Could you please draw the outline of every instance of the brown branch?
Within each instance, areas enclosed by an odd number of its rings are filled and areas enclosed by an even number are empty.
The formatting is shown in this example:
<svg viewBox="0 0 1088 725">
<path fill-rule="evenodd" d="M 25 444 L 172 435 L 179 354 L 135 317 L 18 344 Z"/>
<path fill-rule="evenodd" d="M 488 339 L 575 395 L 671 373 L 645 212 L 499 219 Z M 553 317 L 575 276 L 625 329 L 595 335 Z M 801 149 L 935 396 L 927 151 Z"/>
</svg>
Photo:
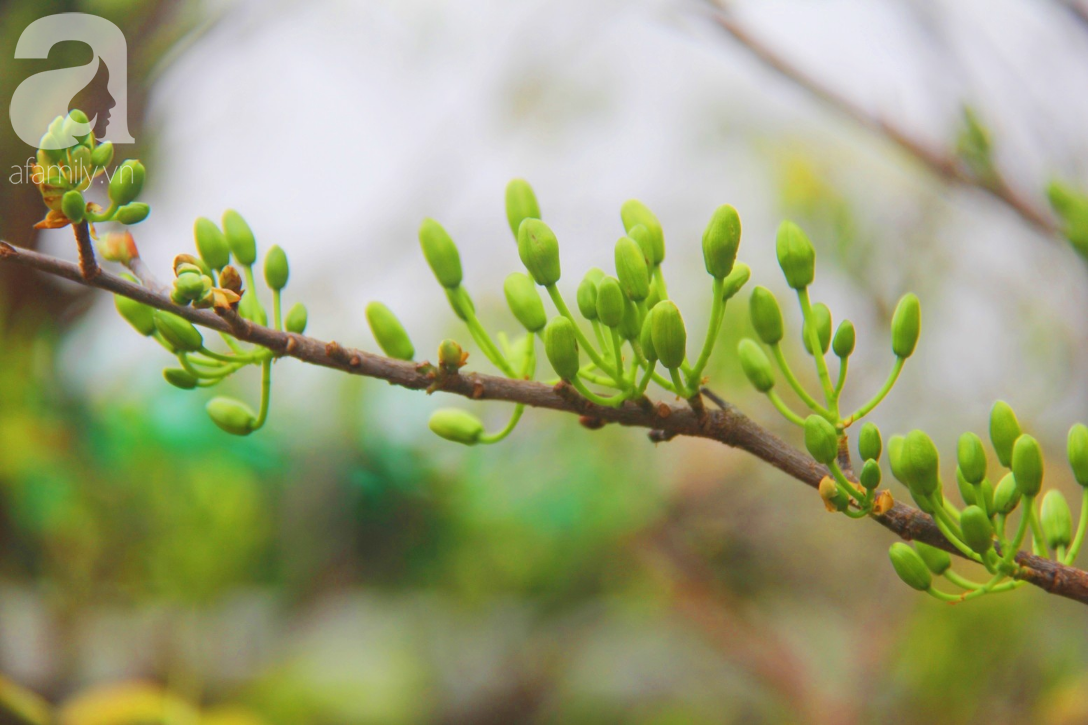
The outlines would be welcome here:
<svg viewBox="0 0 1088 725">
<path fill-rule="evenodd" d="M 90 235 L 88 222 L 84 221 L 73 225 L 72 224 L 78 247 L 80 272 L 84 280 L 91 280 L 102 272 L 97 263 L 93 244 Z"/>
<path fill-rule="evenodd" d="M 982 190 L 1011 209 L 1030 225 L 1049 238 L 1061 233 L 1060 225 L 1045 207 L 1041 207 L 1012 188 L 1000 174 L 976 176 L 955 156 L 932 148 L 906 130 L 885 119 L 870 113 L 848 98 L 796 66 L 751 33 L 724 10 L 714 0 L 710 2 L 719 9 L 713 16 L 714 22 L 765 65 L 827 105 L 836 109 L 861 125 L 888 139 L 919 161 L 933 173 L 948 182 Z"/>
<path fill-rule="evenodd" d="M 721 410 L 707 410 L 702 416 L 688 406 L 659 403 L 647 407 L 631 400 L 619 407 L 598 406 L 574 394 L 565 383 L 553 387 L 537 382 L 474 373 L 449 375 L 438 381 L 429 365 L 395 360 L 330 342 L 256 325 L 228 310 L 222 313 L 176 306 L 166 297 L 105 271 L 85 280 L 78 265 L 0 241 L 0 262 L 14 263 L 120 295 L 180 316 L 199 326 L 228 333 L 236 338 L 307 363 L 385 381 L 411 390 L 436 389 L 473 399 L 497 400 L 588 416 L 599 421 L 649 429 L 661 441 L 681 435 L 713 440 L 745 451 L 814 489 L 829 471 L 810 457 L 761 427 L 728 402 L 720 400 Z M 1020 551 L 1015 558 L 1021 567 L 1018 577 L 1056 595 L 1088 604 L 1088 572 Z M 958 555 L 927 514 L 897 502 L 888 513 L 873 518 L 903 539 L 922 541 Z"/>
</svg>

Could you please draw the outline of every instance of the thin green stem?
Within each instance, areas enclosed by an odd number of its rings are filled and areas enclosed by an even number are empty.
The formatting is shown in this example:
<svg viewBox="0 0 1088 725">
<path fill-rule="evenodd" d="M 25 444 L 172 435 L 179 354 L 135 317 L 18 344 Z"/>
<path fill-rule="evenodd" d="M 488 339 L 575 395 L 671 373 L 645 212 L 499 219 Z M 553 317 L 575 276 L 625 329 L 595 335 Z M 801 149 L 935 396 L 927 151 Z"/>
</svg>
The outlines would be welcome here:
<svg viewBox="0 0 1088 725">
<path fill-rule="evenodd" d="M 257 361 L 257 356 L 252 354 L 232 355 L 227 355 L 215 352 L 201 346 L 200 353 L 211 359 L 233 364 L 238 362 L 251 363 Z"/>
<path fill-rule="evenodd" d="M 1023 511 L 1017 530 L 1011 542 L 1002 542 L 1003 550 L 1003 559 L 1005 563 L 1010 565 L 1014 562 L 1016 554 L 1019 550 L 1026 535 L 1029 525 L 1030 517 L 1027 511 Z M 1031 498 L 1024 501 L 1030 505 L 1032 502 Z"/>
<path fill-rule="evenodd" d="M 668 299 L 667 289 L 661 265 L 655 265 L 653 273 L 654 277 L 658 284 L 660 301 Z"/>
<path fill-rule="evenodd" d="M 712 353 L 721 325 L 724 313 L 725 305 L 723 298 L 723 279 L 714 278 L 712 286 L 713 292 L 713 298 L 711 314 L 705 339 L 700 353 L 687 378 L 688 386 L 697 390 L 701 382 L 700 378 Z"/>
<path fill-rule="evenodd" d="M 262 364 L 261 401 L 260 408 L 257 419 L 253 426 L 253 430 L 258 430 L 263 427 L 268 417 L 270 407 L 271 385 L 271 359 L 266 359 Z"/>
<path fill-rule="evenodd" d="M 1039 522 L 1038 517 L 1033 504 L 1033 499 L 1029 500 L 1025 497 L 1026 502 L 1028 505 L 1027 511 L 1029 515 L 1032 532 L 1033 553 L 1038 556 L 1047 557 L 1048 553 L 1045 544 L 1045 539 L 1042 533 L 1042 528 Z"/>
<path fill-rule="evenodd" d="M 851 415 L 847 420 L 848 425 L 863 417 L 877 407 L 889 393 L 896 381 L 904 365 L 905 358 L 897 357 L 890 373 L 883 386 L 874 397 Z"/>
<path fill-rule="evenodd" d="M 624 388 L 628 387 L 625 378 L 623 378 L 624 366 L 622 352 L 622 342 L 617 328 L 610 328 L 610 334 L 614 359 L 615 369 L 620 377 L 625 383 Z"/>
<path fill-rule="evenodd" d="M 836 413 L 837 418 L 836 406 L 833 400 L 834 396 L 834 387 L 831 382 L 828 368 L 820 342 L 807 287 L 796 291 L 802 310 L 804 323 L 803 330 L 807 330 L 808 343 L 815 359 L 819 378 L 823 387 L 828 406 L 832 413 Z"/>
<path fill-rule="evenodd" d="M 677 395 L 685 398 L 690 397 L 687 393 L 686 388 L 681 378 L 680 370 L 677 368 L 671 368 L 669 371 L 671 379 Z"/>
<path fill-rule="evenodd" d="M 617 407 L 623 404 L 628 398 L 628 393 L 621 393 L 615 396 L 606 397 L 598 395 L 589 390 L 579 378 L 569 381 L 574 388 L 589 401 L 599 405 L 611 407 Z"/>
<path fill-rule="evenodd" d="M 849 358 L 840 358 L 840 363 L 837 381 L 835 385 L 833 397 L 834 401 L 838 401 L 844 388 L 847 377 Z"/>
<path fill-rule="evenodd" d="M 482 444 L 493 444 L 503 440 L 515 429 L 525 409 L 525 404 L 517 404 L 506 426 L 501 430 L 495 433 L 482 435 L 477 441 Z"/>
<path fill-rule="evenodd" d="M 773 356 L 780 370 L 790 386 L 806 405 L 815 412 L 830 419 L 830 411 L 815 400 L 803 387 L 792 371 L 779 344 L 776 344 L 771 346 Z"/>
<path fill-rule="evenodd" d="M 967 590 L 976 590 L 985 585 L 981 583 L 974 582 L 960 575 L 950 568 L 942 574 L 951 584 Z"/>
<path fill-rule="evenodd" d="M 250 294 L 252 294 L 258 308 L 263 312 L 264 310 L 263 306 L 257 293 L 257 288 L 252 265 L 243 265 L 247 288 Z"/>
<path fill-rule="evenodd" d="M 790 422 L 803 427 L 805 421 L 799 415 L 792 411 L 776 392 L 772 388 L 766 392 L 767 397 L 777 410 Z"/>
<path fill-rule="evenodd" d="M 573 324 L 576 336 L 579 343 L 593 362 L 602 370 L 609 374 L 619 386 L 623 387 L 624 383 L 621 375 L 617 373 L 616 368 L 608 364 L 601 356 L 586 337 L 564 301 L 558 288 L 554 284 L 545 287 L 559 313 L 566 318 Z"/>
<path fill-rule="evenodd" d="M 280 290 L 272 290 L 273 304 L 274 330 L 282 331 L 281 293 Z"/>
<path fill-rule="evenodd" d="M 639 383 L 636 390 L 638 396 L 644 395 L 649 384 L 653 377 L 657 362 L 656 360 L 646 362 L 645 370 L 647 370 Z"/>
<path fill-rule="evenodd" d="M 1088 527 L 1088 488 L 1084 488 L 1082 495 L 1082 499 L 1078 525 L 1073 541 L 1063 562 L 1067 565 L 1072 565 L 1076 559 L 1085 538 L 1086 530 Z"/>
</svg>

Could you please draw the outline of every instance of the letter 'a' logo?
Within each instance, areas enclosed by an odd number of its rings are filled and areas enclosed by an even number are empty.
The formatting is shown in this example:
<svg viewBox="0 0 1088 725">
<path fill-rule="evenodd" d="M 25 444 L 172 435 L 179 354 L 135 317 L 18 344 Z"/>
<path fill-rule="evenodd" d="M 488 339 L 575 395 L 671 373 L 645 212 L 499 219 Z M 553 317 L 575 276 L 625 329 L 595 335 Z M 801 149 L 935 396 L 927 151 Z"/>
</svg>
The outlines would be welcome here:
<svg viewBox="0 0 1088 725">
<path fill-rule="evenodd" d="M 103 140 L 118 144 L 135 143 L 128 129 L 127 67 L 127 42 L 120 28 L 104 18 L 84 13 L 62 13 L 41 18 L 30 24 L 21 35 L 14 54 L 15 59 L 46 59 L 53 45 L 65 41 L 79 41 L 89 45 L 93 54 L 91 62 L 84 66 L 43 71 L 24 80 L 13 93 L 10 108 L 10 117 L 14 131 L 28 145 L 38 147 L 42 134 L 54 118 L 66 115 L 72 98 L 92 82 L 102 62 L 109 68 L 108 90 L 116 105 Z M 55 140 L 56 148 L 67 148 L 77 143 L 76 137 L 91 133 L 98 119 L 96 115 L 88 124 L 76 124 L 70 128 L 72 136 Z"/>
</svg>

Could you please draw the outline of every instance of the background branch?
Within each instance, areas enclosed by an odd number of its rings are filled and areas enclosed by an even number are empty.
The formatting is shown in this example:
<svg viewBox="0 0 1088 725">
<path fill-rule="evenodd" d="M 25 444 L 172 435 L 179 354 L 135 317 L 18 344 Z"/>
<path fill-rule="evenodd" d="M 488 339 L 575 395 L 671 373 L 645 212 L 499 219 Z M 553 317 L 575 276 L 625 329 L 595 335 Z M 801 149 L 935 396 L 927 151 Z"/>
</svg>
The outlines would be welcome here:
<svg viewBox="0 0 1088 725">
<path fill-rule="evenodd" d="M 665 440 L 680 435 L 704 438 L 742 449 L 814 489 L 829 472 L 822 465 L 751 420 L 733 405 L 723 401 L 722 410 L 712 410 L 700 415 L 689 407 L 661 402 L 645 407 L 630 400 L 618 408 L 594 405 L 577 394 L 565 382 L 552 387 L 539 382 L 512 379 L 476 373 L 451 375 L 438 382 L 427 365 L 401 361 L 296 334 L 281 332 L 251 323 L 229 310 L 217 312 L 176 306 L 166 297 L 105 271 L 85 280 L 78 265 L 0 241 L 0 261 L 21 265 L 91 287 L 106 290 L 173 313 L 203 327 L 226 332 L 241 340 L 308 363 L 381 380 L 410 389 L 436 389 L 473 399 L 499 400 L 593 417 L 601 421 L 646 428 Z M 1022 566 L 1018 577 L 1051 593 L 1088 605 L 1088 572 L 1020 551 L 1015 559 Z M 926 513 L 897 502 L 888 513 L 873 518 L 903 539 L 923 541 L 958 555 Z"/>
<path fill-rule="evenodd" d="M 981 190 L 1008 207 L 1039 232 L 1049 237 L 1060 234 L 1060 225 L 1048 210 L 1012 188 L 1000 173 L 984 177 L 976 176 L 954 155 L 931 147 L 908 131 L 883 118 L 869 112 L 848 98 L 794 65 L 749 31 L 715 0 L 710 0 L 715 9 L 713 17 L 715 23 L 765 65 L 827 105 L 846 115 L 859 124 L 885 137 L 920 162 L 933 173 L 948 182 Z"/>
</svg>

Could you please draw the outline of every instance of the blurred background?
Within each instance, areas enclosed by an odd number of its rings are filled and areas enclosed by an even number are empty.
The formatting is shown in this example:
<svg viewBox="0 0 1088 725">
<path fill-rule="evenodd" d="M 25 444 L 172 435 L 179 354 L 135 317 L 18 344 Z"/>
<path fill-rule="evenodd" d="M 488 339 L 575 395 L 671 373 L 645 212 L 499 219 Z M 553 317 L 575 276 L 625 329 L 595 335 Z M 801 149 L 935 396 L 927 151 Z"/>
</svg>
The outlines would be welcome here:
<svg viewBox="0 0 1088 725">
<path fill-rule="evenodd" d="M 817 494 L 743 454 L 703 440 L 652 445 L 640 430 L 584 430 L 573 416 L 531 411 L 507 444 L 471 450 L 432 437 L 425 420 L 440 405 L 466 406 L 493 424 L 506 419 L 504 406 L 443 400 L 286 361 L 277 364 L 270 426 L 248 440 L 221 435 L 203 413 L 205 394 L 176 391 L 160 378 L 171 358 L 116 316 L 110 297 L 17 268 L 0 270 L 0 724 L 34 722 L 37 695 L 65 706 L 63 724 L 348 725 L 375 723 L 1088 723 L 1088 632 L 1081 607 L 1031 589 L 952 608 L 907 590 L 888 566 L 889 532 L 825 513 Z M 734 204 L 745 222 L 741 254 L 757 283 L 787 292 L 774 260 L 773 229 L 786 216 L 808 229 L 820 255 L 814 295 L 859 328 L 846 401 L 866 400 L 890 367 L 888 316 L 901 293 L 917 291 L 925 310 L 922 343 L 889 400 L 872 416 L 887 436 L 923 426 L 948 453 L 964 429 L 984 433 L 991 403 L 1003 397 L 1049 451 L 1048 481 L 1073 496 L 1074 482 L 1061 463 L 1067 427 L 1088 418 L 1088 268 L 1059 236 L 1042 232 L 984 191 L 950 184 L 896 146 L 765 66 L 715 22 L 713 5 L 693 1 L 283 0 L 4 0 L 0 5 L 0 89 L 5 99 L 33 72 L 88 63 L 88 47 L 64 42 L 44 61 L 12 61 L 17 37 L 35 17 L 73 11 L 101 14 L 121 26 L 129 42 L 130 126 L 138 145 L 119 152 L 146 161 L 152 218 L 133 230 L 144 257 L 163 277 L 174 254 L 193 251 L 192 220 L 238 208 L 265 247 L 281 244 L 293 262 L 286 303 L 306 302 L 313 335 L 375 350 L 361 310 L 376 298 L 396 310 L 425 358 L 445 336 L 467 341 L 419 253 L 415 230 L 426 215 L 440 220 L 461 246 L 467 284 L 491 329 L 516 329 L 501 296 L 501 278 L 520 266 L 503 211 L 503 186 L 516 175 L 530 180 L 561 243 L 568 295 L 589 266 L 610 268 L 622 201 L 638 197 L 656 211 L 666 231 L 670 288 L 694 330 L 704 327 L 709 295 L 698 239 L 716 205 Z M 967 104 L 992 132 L 995 161 L 1015 191 L 1045 212 L 1044 186 L 1053 176 L 1088 184 L 1088 13 L 1073 0 L 748 1 L 726 7 L 730 17 L 806 74 L 942 153 L 953 153 Z M 0 237 L 73 260 L 70 232 L 31 232 L 43 209 L 36 189 L 7 177 L 34 152 L 0 121 Z M 801 438 L 746 384 L 731 351 L 750 330 L 744 303 L 731 306 L 711 375 L 713 388 L 798 446 Z M 77 105 L 105 104 L 105 67 Z M 229 393 L 254 400 L 255 378 L 228 382 Z"/>
</svg>

